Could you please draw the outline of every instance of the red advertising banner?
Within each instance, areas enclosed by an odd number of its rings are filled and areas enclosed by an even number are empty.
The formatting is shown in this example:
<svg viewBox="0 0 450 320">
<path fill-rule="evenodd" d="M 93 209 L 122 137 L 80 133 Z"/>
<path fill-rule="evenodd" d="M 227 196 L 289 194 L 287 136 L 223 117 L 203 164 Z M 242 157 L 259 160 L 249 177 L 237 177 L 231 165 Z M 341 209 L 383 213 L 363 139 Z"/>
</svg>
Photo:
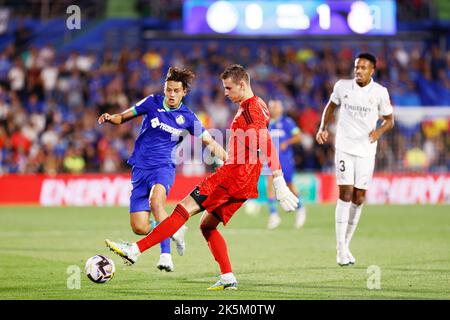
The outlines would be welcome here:
<svg viewBox="0 0 450 320">
<path fill-rule="evenodd" d="M 445 173 L 439 174 L 418 174 L 392 173 L 386 174 L 376 173 L 366 193 L 366 203 L 371 204 L 427 204 L 450 203 L 450 174 Z M 336 202 L 338 195 L 338 188 L 336 185 L 334 174 L 315 174 L 318 180 L 317 197 L 319 203 L 331 203 Z"/>
<path fill-rule="evenodd" d="M 373 179 L 366 196 L 367 203 L 378 204 L 427 204 L 450 203 L 450 174 L 398 174 L 394 175 L 390 174 L 376 174 Z"/>
<path fill-rule="evenodd" d="M 0 176 L 0 205 L 31 205 L 54 206 L 128 206 L 131 189 L 130 178 L 128 174 L 88 174 L 78 175 L 62 174 L 57 176 L 37 175 L 6 175 Z M 450 203 L 450 174 L 405 174 L 375 174 L 371 185 L 366 195 L 366 202 L 370 204 L 423 204 Z M 325 203 L 335 202 L 338 194 L 334 174 L 314 174 L 312 178 L 298 180 L 303 184 L 307 184 L 310 199 L 314 202 Z M 175 202 L 184 198 L 203 177 L 189 177 L 177 175 L 175 182 L 169 194 L 168 201 Z"/>
<path fill-rule="evenodd" d="M 318 180 L 317 195 L 317 202 L 322 203 L 328 203 L 335 202 L 338 197 L 338 188 L 336 185 L 335 174 L 324 174 L 320 173 L 315 175 Z"/>
<path fill-rule="evenodd" d="M 126 174 L 89 174 L 77 175 L 63 174 L 54 176 L 38 175 L 17 175 L 13 174 L 0 176 L 0 204 L 7 205 L 12 205 L 29 204 L 47 206 L 128 206 L 131 187 L 130 176 Z M 168 201 L 178 201 L 185 197 L 203 177 L 193 177 L 177 176 L 175 182 L 170 191 Z"/>
</svg>

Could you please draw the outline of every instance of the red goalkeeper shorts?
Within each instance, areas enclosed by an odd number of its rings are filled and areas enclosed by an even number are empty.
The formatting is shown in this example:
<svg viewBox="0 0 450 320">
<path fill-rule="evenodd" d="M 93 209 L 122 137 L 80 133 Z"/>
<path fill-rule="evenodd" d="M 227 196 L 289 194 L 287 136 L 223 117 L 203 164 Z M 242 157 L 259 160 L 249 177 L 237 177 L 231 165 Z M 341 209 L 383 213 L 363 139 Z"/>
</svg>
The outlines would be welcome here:
<svg viewBox="0 0 450 320">
<path fill-rule="evenodd" d="M 201 194 L 199 185 L 190 194 L 197 203 L 201 208 L 202 210 L 206 210 L 213 215 L 225 225 L 231 218 L 238 209 L 244 204 L 247 199 L 239 199 L 235 198 L 229 194 L 226 188 L 218 184 L 214 189 L 207 191 L 203 190 Z"/>
</svg>

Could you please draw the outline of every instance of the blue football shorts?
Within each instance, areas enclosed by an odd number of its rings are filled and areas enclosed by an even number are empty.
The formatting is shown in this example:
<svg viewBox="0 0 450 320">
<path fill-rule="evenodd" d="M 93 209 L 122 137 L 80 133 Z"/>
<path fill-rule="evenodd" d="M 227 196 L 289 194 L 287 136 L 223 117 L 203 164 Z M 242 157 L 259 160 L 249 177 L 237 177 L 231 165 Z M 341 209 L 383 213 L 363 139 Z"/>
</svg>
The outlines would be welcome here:
<svg viewBox="0 0 450 320">
<path fill-rule="evenodd" d="M 287 184 L 288 184 L 293 182 L 293 178 L 295 171 L 295 164 L 293 160 L 294 159 L 285 160 L 287 161 L 281 161 L 284 159 L 280 159 L 280 162 L 285 180 Z"/>
<path fill-rule="evenodd" d="M 165 187 L 167 196 L 174 182 L 175 176 L 175 168 L 171 166 L 162 166 L 155 169 L 143 169 L 135 167 L 132 168 L 131 177 L 132 189 L 130 199 L 130 207 L 129 212 L 131 213 L 141 211 L 150 211 L 149 199 L 150 191 L 155 184 L 160 184 Z"/>
</svg>

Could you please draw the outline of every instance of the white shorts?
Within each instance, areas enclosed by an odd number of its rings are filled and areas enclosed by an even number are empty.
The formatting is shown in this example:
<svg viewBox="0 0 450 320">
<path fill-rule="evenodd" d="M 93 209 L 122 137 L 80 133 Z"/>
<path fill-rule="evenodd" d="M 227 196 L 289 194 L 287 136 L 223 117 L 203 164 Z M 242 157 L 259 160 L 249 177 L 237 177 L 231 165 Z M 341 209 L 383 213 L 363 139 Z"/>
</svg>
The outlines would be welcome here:
<svg viewBox="0 0 450 320">
<path fill-rule="evenodd" d="M 361 157 L 343 152 L 337 149 L 335 153 L 335 157 L 336 179 L 337 185 L 351 185 L 359 189 L 367 190 L 369 186 L 372 179 L 375 163 L 375 156 L 365 157 Z"/>
</svg>

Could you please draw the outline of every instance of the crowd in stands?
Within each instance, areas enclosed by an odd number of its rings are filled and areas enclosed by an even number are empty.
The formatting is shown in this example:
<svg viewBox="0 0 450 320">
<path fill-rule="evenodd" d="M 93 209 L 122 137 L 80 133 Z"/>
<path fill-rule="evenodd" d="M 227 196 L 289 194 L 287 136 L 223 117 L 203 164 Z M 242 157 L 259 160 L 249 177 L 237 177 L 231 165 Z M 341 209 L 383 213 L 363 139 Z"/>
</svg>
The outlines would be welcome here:
<svg viewBox="0 0 450 320">
<path fill-rule="evenodd" d="M 254 92 L 266 100 L 277 97 L 282 100 L 287 114 L 295 120 L 303 133 L 302 142 L 295 146 L 295 160 L 299 172 L 316 171 L 332 172 L 334 167 L 333 137 L 328 144 L 320 146 L 315 143 L 314 137 L 320 122 L 321 113 L 338 78 L 352 78 L 353 58 L 357 53 L 371 49 L 365 44 L 354 45 L 318 43 L 309 46 L 264 42 L 253 44 L 251 49 L 245 42 L 197 41 L 170 47 L 150 43 L 147 49 L 125 49 L 119 51 L 59 53 L 53 46 L 32 47 L 19 53 L 13 43 L 0 52 L 0 173 L 38 173 L 125 172 L 129 171 L 126 161 L 131 153 L 140 125 L 140 120 L 134 120 L 120 126 L 97 125 L 97 117 L 104 112 L 115 113 L 123 111 L 149 94 L 162 92 L 165 75 L 169 66 L 180 66 L 192 69 L 197 74 L 191 90 L 184 103 L 192 109 L 207 128 L 227 129 L 237 108 L 224 98 L 222 85 L 219 76 L 224 67 L 232 63 L 240 63 L 250 71 Z M 437 45 L 427 46 L 420 41 L 407 46 L 400 42 L 389 46 L 380 42 L 377 52 L 378 62 L 375 80 L 388 87 L 394 108 L 408 106 L 450 106 L 450 52 L 444 51 Z M 424 171 L 449 171 L 449 119 L 430 119 L 416 125 L 413 129 L 399 125 L 380 141 L 376 169 L 383 171 L 419 170 Z M 201 173 L 212 168 L 204 167 L 194 169 L 189 166 L 179 166 L 184 173 Z"/>
</svg>

